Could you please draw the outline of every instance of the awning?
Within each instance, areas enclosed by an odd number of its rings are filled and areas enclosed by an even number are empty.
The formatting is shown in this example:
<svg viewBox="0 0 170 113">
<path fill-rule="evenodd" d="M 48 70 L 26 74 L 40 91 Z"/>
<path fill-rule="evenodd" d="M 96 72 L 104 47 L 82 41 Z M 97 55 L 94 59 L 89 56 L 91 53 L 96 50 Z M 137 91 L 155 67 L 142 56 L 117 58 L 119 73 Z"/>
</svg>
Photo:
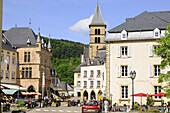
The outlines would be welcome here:
<svg viewBox="0 0 170 113">
<path fill-rule="evenodd" d="M 23 96 L 24 95 L 41 95 L 41 93 L 31 92 L 21 92 Z"/>
<path fill-rule="evenodd" d="M 10 84 L 2 84 L 4 83 L 0 84 L 4 87 L 8 88 L 12 90 L 25 90 L 27 89 L 22 87 L 22 86 Z"/>
<path fill-rule="evenodd" d="M 2 92 L 3 90 L 4 94 L 8 95 L 12 95 L 16 92 L 18 91 L 16 90 L 3 89 Z"/>
</svg>

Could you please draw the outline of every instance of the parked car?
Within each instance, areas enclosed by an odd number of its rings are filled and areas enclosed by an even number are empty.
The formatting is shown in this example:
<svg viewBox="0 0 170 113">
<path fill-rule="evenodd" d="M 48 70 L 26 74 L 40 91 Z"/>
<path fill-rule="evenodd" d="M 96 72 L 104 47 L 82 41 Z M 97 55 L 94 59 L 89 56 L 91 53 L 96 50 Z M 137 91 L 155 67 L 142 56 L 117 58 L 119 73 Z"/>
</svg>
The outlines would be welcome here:
<svg viewBox="0 0 170 113">
<path fill-rule="evenodd" d="M 100 108 L 97 101 L 95 100 L 88 100 L 84 102 L 82 109 L 82 113 L 100 113 L 101 112 L 99 108 Z"/>
<path fill-rule="evenodd" d="M 30 100 L 28 99 L 15 99 L 15 103 L 18 104 L 20 102 L 18 101 L 22 101 L 26 103 L 24 104 L 28 104 Z"/>
</svg>

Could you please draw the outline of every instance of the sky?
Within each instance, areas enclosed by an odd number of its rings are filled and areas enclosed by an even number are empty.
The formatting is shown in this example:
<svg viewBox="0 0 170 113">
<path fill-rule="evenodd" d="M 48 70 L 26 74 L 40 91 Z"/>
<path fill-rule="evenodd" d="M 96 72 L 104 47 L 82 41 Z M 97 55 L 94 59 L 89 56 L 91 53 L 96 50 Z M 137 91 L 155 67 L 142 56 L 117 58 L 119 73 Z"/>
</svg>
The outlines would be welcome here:
<svg viewBox="0 0 170 113">
<path fill-rule="evenodd" d="M 90 39 L 89 34 L 89 26 L 88 26 L 91 22 L 93 15 L 97 5 L 97 1 L 98 1 L 104 20 L 107 25 L 107 31 L 119 25 L 124 22 L 126 18 L 134 17 L 145 11 L 151 12 L 158 11 L 170 11 L 169 3 L 170 5 L 170 0 L 3 0 L 3 30 L 8 30 L 13 27 L 30 27 L 29 22 L 31 19 L 31 27 L 36 34 L 38 33 L 38 28 L 40 28 L 41 35 L 52 38 L 59 39 L 64 39 L 72 41 L 79 42 L 86 44 L 89 44 Z"/>
</svg>

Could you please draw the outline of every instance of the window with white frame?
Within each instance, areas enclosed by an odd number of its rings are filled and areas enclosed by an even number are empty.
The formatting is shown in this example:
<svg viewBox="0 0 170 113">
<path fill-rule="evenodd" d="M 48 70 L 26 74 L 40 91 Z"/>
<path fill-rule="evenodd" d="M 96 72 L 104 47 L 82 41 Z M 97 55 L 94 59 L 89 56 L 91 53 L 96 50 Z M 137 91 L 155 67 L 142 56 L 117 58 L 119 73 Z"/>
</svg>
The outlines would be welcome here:
<svg viewBox="0 0 170 113">
<path fill-rule="evenodd" d="M 126 38 L 126 34 L 122 34 L 122 38 Z"/>
<path fill-rule="evenodd" d="M 100 70 L 97 70 L 97 75 L 100 75 Z"/>
<path fill-rule="evenodd" d="M 154 45 L 153 48 L 153 50 L 155 50 L 159 48 L 159 45 Z M 156 56 L 158 55 L 153 52 L 155 57 Z"/>
<path fill-rule="evenodd" d="M 121 66 L 121 76 L 123 77 L 127 77 L 128 75 L 128 66 Z"/>
<path fill-rule="evenodd" d="M 121 98 L 123 99 L 127 99 L 128 97 L 128 86 L 121 86 Z"/>
<path fill-rule="evenodd" d="M 80 76 L 82 75 L 78 74 L 78 78 L 82 77 Z"/>
<path fill-rule="evenodd" d="M 87 77 L 87 71 L 84 71 L 84 77 Z"/>
<path fill-rule="evenodd" d="M 154 86 L 154 94 L 162 93 L 161 92 L 161 86 Z M 155 96 L 155 99 L 161 99 L 161 96 Z"/>
<path fill-rule="evenodd" d="M 9 76 L 9 71 L 6 71 L 6 77 L 8 80 Z"/>
<path fill-rule="evenodd" d="M 154 76 L 157 77 L 159 76 L 160 70 L 160 65 L 154 65 Z"/>
<path fill-rule="evenodd" d="M 93 87 L 93 81 L 90 81 L 90 87 Z"/>
<path fill-rule="evenodd" d="M 155 32 L 155 37 L 158 37 L 159 35 L 159 33 L 157 32 Z"/>
<path fill-rule="evenodd" d="M 84 87 L 87 87 L 87 81 L 84 81 Z"/>
<path fill-rule="evenodd" d="M 15 72 L 12 72 L 12 79 L 15 79 Z"/>
<path fill-rule="evenodd" d="M 77 87 L 80 87 L 81 85 L 81 81 L 78 81 L 77 83 Z"/>
<path fill-rule="evenodd" d="M 2 69 L 1 71 L 1 78 L 3 78 L 3 75 L 4 71 Z"/>
<path fill-rule="evenodd" d="M 126 45 L 125 47 L 121 47 L 121 57 L 127 57 L 128 55 L 128 47 Z"/>
<path fill-rule="evenodd" d="M 94 75 L 94 71 L 92 69 L 90 72 L 90 76 L 93 76 Z"/>
<path fill-rule="evenodd" d="M 100 87 L 100 81 L 97 81 L 97 87 Z"/>
<path fill-rule="evenodd" d="M 12 64 L 15 64 L 15 57 L 12 57 Z"/>
</svg>

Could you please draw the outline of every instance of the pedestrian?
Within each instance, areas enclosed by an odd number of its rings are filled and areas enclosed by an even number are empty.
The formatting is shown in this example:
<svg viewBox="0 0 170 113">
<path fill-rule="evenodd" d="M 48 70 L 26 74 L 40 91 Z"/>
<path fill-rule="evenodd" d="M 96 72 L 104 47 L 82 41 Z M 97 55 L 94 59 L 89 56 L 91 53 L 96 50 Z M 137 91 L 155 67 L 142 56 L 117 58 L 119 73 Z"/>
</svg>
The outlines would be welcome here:
<svg viewBox="0 0 170 113">
<path fill-rule="evenodd" d="M 168 107 L 166 103 L 165 103 L 164 107 L 164 111 L 165 113 L 168 112 Z"/>
<path fill-rule="evenodd" d="M 109 104 L 106 98 L 104 102 L 105 113 L 108 113 L 108 108 Z"/>
<path fill-rule="evenodd" d="M 50 97 L 48 101 L 48 102 L 51 108 L 52 101 Z"/>
</svg>

